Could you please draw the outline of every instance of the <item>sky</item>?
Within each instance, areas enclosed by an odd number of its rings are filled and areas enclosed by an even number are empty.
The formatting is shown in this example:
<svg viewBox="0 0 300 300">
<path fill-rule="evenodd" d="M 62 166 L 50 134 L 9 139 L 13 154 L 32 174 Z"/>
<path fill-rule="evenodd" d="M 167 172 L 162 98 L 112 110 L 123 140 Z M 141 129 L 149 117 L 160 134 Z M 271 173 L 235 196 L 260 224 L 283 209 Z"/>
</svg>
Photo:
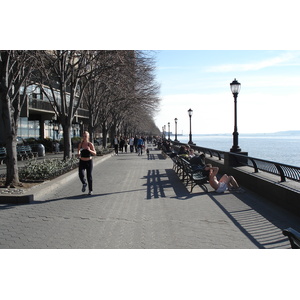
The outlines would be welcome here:
<svg viewBox="0 0 300 300">
<path fill-rule="evenodd" d="M 192 134 L 232 133 L 234 129 L 234 99 L 230 89 L 230 83 L 236 78 L 241 84 L 241 89 L 237 99 L 237 124 L 239 133 L 265 133 L 290 130 L 300 130 L 299 114 L 300 110 L 300 51 L 279 50 L 164 50 L 156 52 L 156 80 L 161 85 L 160 92 L 161 103 L 159 112 L 155 118 L 156 124 L 160 130 L 170 122 L 170 131 L 175 133 L 175 118 L 177 118 L 177 133 L 189 134 L 189 117 L 187 112 L 191 107 L 193 111 L 192 120 Z"/>
<path fill-rule="evenodd" d="M 237 104 L 238 116 L 237 120 L 239 133 L 250 133 L 273 132 L 289 130 L 300 130 L 298 119 L 300 96 L 300 71 L 299 6 L 297 0 L 286 0 L 283 6 L 281 1 L 261 0 L 253 0 L 242 5 L 238 0 L 220 0 L 210 1 L 188 0 L 184 2 L 175 0 L 153 0 L 150 5 L 139 0 L 116 1 L 104 1 L 86 0 L 84 7 L 78 0 L 68 1 L 53 0 L 53 5 L 47 7 L 48 16 L 54 15 L 58 22 L 45 19 L 45 15 L 39 13 L 39 0 L 30 0 L 26 2 L 19 0 L 3 4 L 4 11 L 14 9 L 15 19 L 22 19 L 26 10 L 31 14 L 36 8 L 35 18 L 26 18 L 26 23 L 22 23 L 22 31 L 27 28 L 28 34 L 20 34 L 20 27 L 16 22 L 12 23 L 9 14 L 3 15 L 3 23 L 10 23 L 9 28 L 2 32 L 1 48 L 18 49 L 114 49 L 155 50 L 157 60 L 156 79 L 161 86 L 160 93 L 161 103 L 154 121 L 159 129 L 171 122 L 171 131 L 175 131 L 174 118 L 178 118 L 178 133 L 189 133 L 188 109 L 193 109 L 192 124 L 192 132 L 201 134 L 220 133 L 232 133 L 234 124 L 234 103 L 229 84 L 236 78 L 242 84 Z M 44 25 L 37 27 L 38 22 Z"/>
</svg>

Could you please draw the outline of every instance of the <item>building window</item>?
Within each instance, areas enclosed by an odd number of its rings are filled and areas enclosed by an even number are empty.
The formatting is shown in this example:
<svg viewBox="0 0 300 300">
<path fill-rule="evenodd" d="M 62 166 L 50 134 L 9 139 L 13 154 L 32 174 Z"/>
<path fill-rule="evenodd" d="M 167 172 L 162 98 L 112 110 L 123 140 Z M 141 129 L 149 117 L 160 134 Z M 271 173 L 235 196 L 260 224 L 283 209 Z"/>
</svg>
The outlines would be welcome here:
<svg viewBox="0 0 300 300">
<path fill-rule="evenodd" d="M 40 125 L 38 120 L 35 120 L 29 121 L 28 118 L 23 117 L 19 119 L 19 121 L 18 136 L 22 137 L 24 139 L 30 138 L 34 138 L 38 139 L 40 136 Z"/>
</svg>

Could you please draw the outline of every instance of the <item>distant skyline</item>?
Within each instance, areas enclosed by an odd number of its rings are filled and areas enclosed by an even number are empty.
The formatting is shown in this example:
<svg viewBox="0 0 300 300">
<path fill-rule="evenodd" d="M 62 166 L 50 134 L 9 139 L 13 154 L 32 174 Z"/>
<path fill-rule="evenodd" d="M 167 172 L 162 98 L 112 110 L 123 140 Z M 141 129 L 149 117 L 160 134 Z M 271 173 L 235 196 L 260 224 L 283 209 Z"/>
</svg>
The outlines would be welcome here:
<svg viewBox="0 0 300 300">
<path fill-rule="evenodd" d="M 193 109 L 192 124 L 192 132 L 196 134 L 227 133 L 232 133 L 234 124 L 234 100 L 230 88 L 230 84 L 235 78 L 242 84 L 237 103 L 238 117 L 238 133 L 265 133 L 289 130 L 300 130 L 299 118 L 300 98 L 300 51 L 276 50 L 163 50 L 157 52 L 157 81 L 161 86 L 161 99 L 160 111 L 155 118 L 156 124 L 160 130 L 170 121 L 170 130 L 175 133 L 175 124 L 174 119 L 178 118 L 178 133 L 189 134 L 189 125 L 188 108 Z"/>
</svg>

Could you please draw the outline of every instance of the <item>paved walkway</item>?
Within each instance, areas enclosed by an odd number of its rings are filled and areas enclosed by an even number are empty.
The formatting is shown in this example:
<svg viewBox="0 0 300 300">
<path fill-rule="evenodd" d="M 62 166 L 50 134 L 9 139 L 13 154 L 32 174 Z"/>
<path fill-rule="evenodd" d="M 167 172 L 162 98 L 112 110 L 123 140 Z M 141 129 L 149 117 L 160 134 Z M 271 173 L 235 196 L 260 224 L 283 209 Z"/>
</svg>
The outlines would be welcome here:
<svg viewBox="0 0 300 300">
<path fill-rule="evenodd" d="M 172 160 L 163 158 L 160 152 L 151 148 L 149 161 L 146 155 L 140 156 L 131 153 L 95 158 L 93 175 L 94 181 L 94 193 L 91 197 L 81 192 L 81 185 L 76 170 L 57 179 L 34 188 L 34 202 L 27 205 L 0 205 L 0 248 L 22 249 L 68 248 L 127 249 L 233 249 L 270 248 L 290 248 L 287 238 L 282 235 L 281 230 L 290 226 L 300 231 L 300 218 L 270 203 L 246 189 L 246 194 L 236 194 L 232 193 L 218 194 L 209 189 L 209 193 L 205 193 L 197 186 L 191 195 L 172 169 Z"/>
</svg>

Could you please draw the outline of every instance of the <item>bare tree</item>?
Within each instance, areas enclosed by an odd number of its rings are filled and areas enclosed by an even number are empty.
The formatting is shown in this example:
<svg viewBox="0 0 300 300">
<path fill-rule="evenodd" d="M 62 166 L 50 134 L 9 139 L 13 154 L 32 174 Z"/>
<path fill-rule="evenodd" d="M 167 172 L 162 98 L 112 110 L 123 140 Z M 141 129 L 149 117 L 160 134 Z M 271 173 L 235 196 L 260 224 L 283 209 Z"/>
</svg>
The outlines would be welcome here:
<svg viewBox="0 0 300 300">
<path fill-rule="evenodd" d="M 110 132 L 110 138 L 121 131 L 126 134 L 127 128 L 138 127 L 140 125 L 137 121 L 136 114 L 147 116 L 151 119 L 156 111 L 159 101 L 158 95 L 159 87 L 156 83 L 154 74 L 155 66 L 153 56 L 150 52 L 126 50 L 116 50 L 114 51 L 100 51 L 101 55 L 98 56 L 99 60 L 97 63 L 99 67 L 97 74 L 89 84 L 84 94 L 84 103 L 90 114 L 89 121 L 89 130 L 92 134 L 95 128 L 101 127 L 104 139 L 104 146 L 106 146 L 106 137 L 108 132 Z"/>
<path fill-rule="evenodd" d="M 6 186 L 14 187 L 20 185 L 18 172 L 17 159 L 17 151 L 16 147 L 17 143 L 18 122 L 21 110 L 26 98 L 26 89 L 30 83 L 29 78 L 34 67 L 35 59 L 35 51 L 7 50 L 0 50 L 0 95 L 1 115 L 3 122 L 4 143 L 5 143 L 7 154 L 6 166 L 7 164 L 6 179 Z"/>
<path fill-rule="evenodd" d="M 119 51 L 108 51 L 104 50 L 98 52 L 97 60 L 94 60 L 93 64 L 93 68 L 95 69 L 94 77 L 89 82 L 83 96 L 84 100 L 84 106 L 88 109 L 89 113 L 89 123 L 88 127 L 91 138 L 93 138 L 95 129 L 107 120 L 107 112 L 109 108 L 110 101 L 108 100 L 112 92 L 113 88 L 110 88 L 114 85 L 113 83 L 112 74 L 117 67 L 117 64 L 120 62 L 116 59 Z"/>
<path fill-rule="evenodd" d="M 139 128 L 142 123 L 145 124 L 146 119 L 152 119 L 157 109 L 160 100 L 158 96 L 159 90 L 159 86 L 156 82 L 154 73 L 155 67 L 155 60 L 152 52 L 140 51 L 132 51 L 127 53 L 123 57 L 124 66 L 119 73 L 120 79 L 119 89 L 116 89 L 118 94 L 115 93 L 114 103 L 117 104 L 112 108 L 113 119 L 116 129 L 122 125 L 124 133 L 128 132 L 128 128 L 136 128 L 136 133 L 140 132 Z"/>
<path fill-rule="evenodd" d="M 39 70 L 42 76 L 41 79 L 41 86 L 43 94 L 46 96 L 52 105 L 54 111 L 63 129 L 64 147 L 64 159 L 71 156 L 71 127 L 75 114 L 81 103 L 84 91 L 94 71 L 92 67 L 92 61 L 96 59 L 97 55 L 96 51 L 59 50 L 55 50 L 51 51 L 38 51 L 39 55 Z"/>
<path fill-rule="evenodd" d="M 153 117 L 157 109 L 160 100 L 158 96 L 160 87 L 155 80 L 155 61 L 154 52 L 150 51 L 135 51 L 133 63 L 130 69 L 132 72 L 130 84 L 131 88 L 129 96 L 127 94 L 128 100 L 124 109 L 127 113 L 125 125 L 129 128 L 136 128 L 137 133 L 149 132 L 150 125 L 153 129 Z"/>
</svg>

